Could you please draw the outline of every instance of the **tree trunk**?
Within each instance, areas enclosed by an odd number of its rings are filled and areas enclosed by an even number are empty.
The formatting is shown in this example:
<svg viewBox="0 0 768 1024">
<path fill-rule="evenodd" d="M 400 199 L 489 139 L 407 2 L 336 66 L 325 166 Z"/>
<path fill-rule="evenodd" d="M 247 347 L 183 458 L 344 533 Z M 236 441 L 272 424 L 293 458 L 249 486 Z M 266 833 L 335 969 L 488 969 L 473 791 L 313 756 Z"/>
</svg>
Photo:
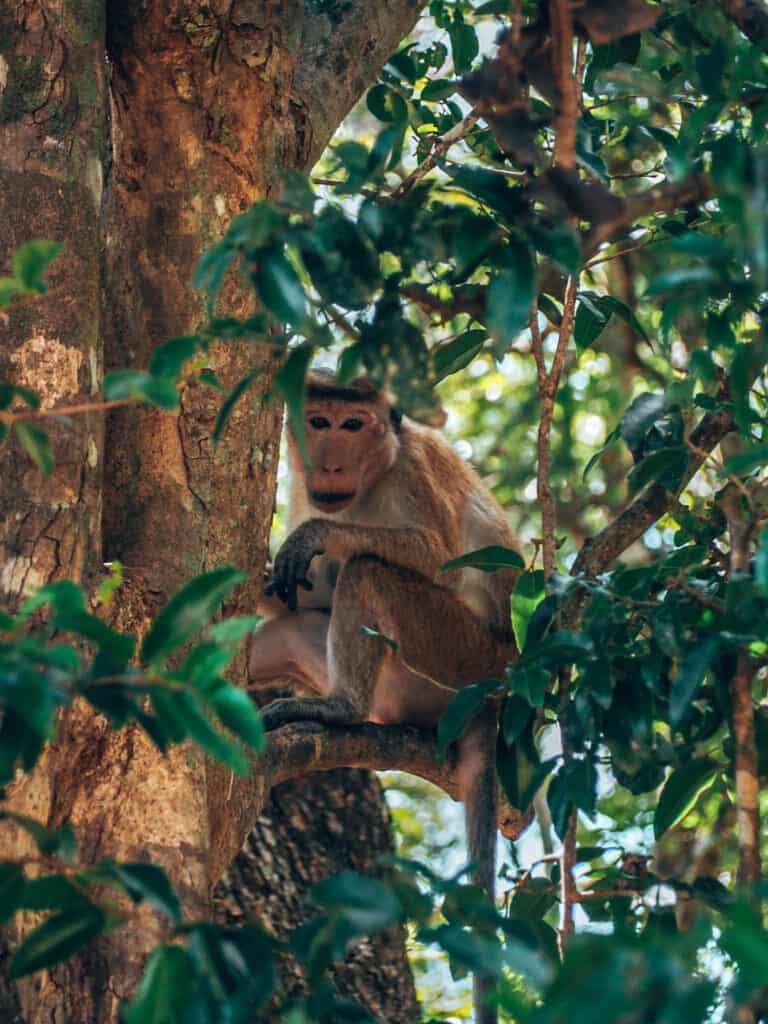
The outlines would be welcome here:
<svg viewBox="0 0 768 1024">
<path fill-rule="evenodd" d="M 51 277 L 56 290 L 43 302 L 13 310 L 3 340 L 17 380 L 39 389 L 42 373 L 55 389 L 49 401 L 100 391 L 102 362 L 97 345 L 104 337 L 106 368 L 145 367 L 155 346 L 172 337 L 195 332 L 204 321 L 202 300 L 189 283 L 200 255 L 254 199 L 274 192 L 284 168 L 306 168 L 316 159 L 334 128 L 417 17 L 410 0 L 382 4 L 359 0 L 311 16 L 297 0 L 282 5 L 166 0 L 109 4 L 107 34 L 112 90 L 112 148 L 103 207 L 100 169 L 106 134 L 103 75 L 103 22 L 100 4 L 42 2 L 24 4 L 10 57 L 6 89 L 0 96 L 2 159 L 0 209 L 16 243 L 35 236 L 66 240 L 67 252 Z M 133 408 L 110 415 L 104 447 L 103 556 L 124 562 L 126 582 L 116 596 L 115 626 L 141 633 L 171 592 L 190 576 L 223 563 L 237 564 L 252 574 L 225 611 L 251 612 L 261 577 L 273 504 L 281 413 L 277 403 L 263 403 L 276 363 L 265 349 L 229 343 L 211 348 L 209 364 L 228 388 L 253 368 L 262 371 L 256 386 L 240 401 L 215 452 L 210 438 L 221 395 L 194 381 L 184 388 L 178 416 Z M 84 708 L 75 708 L 63 723 L 57 743 L 15 795 L 13 807 L 55 825 L 68 818 L 77 830 L 83 861 L 150 858 L 166 869 L 193 916 L 208 910 L 211 854 L 223 832 L 231 839 L 238 816 L 228 773 L 185 748 L 163 759 L 139 731 L 130 727 L 117 734 Z M 100 419 L 95 414 L 77 421 L 76 433 L 56 442 L 57 470 L 47 483 L 11 448 L 1 478 L 9 482 L 0 537 L 5 602 L 57 575 L 89 581 L 100 552 Z M 366 794 L 355 802 L 338 775 L 301 784 L 303 815 L 283 820 L 279 801 L 248 843 L 250 863 L 270 863 L 263 884 L 290 878 L 314 879 L 347 866 L 362 835 L 363 865 L 389 849 L 379 788 L 356 772 L 349 792 Z M 161 926 L 150 913 L 94 944 L 85 954 L 21 987 L 25 1022 L 60 1019 L 71 1024 L 115 1020 L 119 999 L 131 993 Z M 374 939 L 370 961 L 354 956 L 338 976 L 346 992 L 352 987 L 389 1022 L 417 1017 L 401 939 Z M 296 888 L 265 900 L 259 917 L 274 930 L 297 919 Z M 232 279 L 223 290 L 228 311 L 244 312 L 253 299 Z M 0 857 L 18 854 L 20 838 L 9 830 L 0 835 Z M 99 333 L 100 282 L 103 296 L 103 335 Z M 245 664 L 238 662 L 234 676 L 245 682 Z M 88 9 L 93 33 L 84 40 Z M 19 203 L 33 189 L 34 205 Z M 338 809 L 355 805 L 350 819 Z"/>
</svg>

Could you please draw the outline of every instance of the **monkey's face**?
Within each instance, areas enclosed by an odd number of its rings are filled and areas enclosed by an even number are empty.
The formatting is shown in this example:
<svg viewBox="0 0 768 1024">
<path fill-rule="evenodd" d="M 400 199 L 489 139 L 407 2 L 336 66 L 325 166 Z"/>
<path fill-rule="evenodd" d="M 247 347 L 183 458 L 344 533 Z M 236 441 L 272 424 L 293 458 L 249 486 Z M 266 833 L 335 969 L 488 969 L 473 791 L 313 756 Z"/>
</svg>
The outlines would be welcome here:
<svg viewBox="0 0 768 1024">
<path fill-rule="evenodd" d="M 389 411 L 384 402 L 360 403 L 337 400 L 314 401 L 309 400 L 305 412 L 305 425 L 311 468 L 306 478 L 307 494 L 312 505 L 326 513 L 336 513 L 350 506 L 357 496 L 370 488 L 392 465 L 397 451 L 397 439 L 389 423 Z"/>
</svg>

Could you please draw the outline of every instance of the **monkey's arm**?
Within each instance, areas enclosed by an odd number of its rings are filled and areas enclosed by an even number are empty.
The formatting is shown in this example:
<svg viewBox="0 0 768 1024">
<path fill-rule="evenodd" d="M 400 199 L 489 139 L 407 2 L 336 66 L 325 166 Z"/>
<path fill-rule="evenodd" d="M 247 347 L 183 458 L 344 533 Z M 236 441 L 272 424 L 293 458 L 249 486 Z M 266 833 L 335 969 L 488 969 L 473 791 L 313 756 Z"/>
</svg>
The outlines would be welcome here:
<svg viewBox="0 0 768 1024">
<path fill-rule="evenodd" d="M 315 556 L 323 553 L 342 562 L 359 555 L 369 555 L 417 572 L 431 580 L 440 566 L 451 557 L 451 552 L 439 532 L 418 526 L 400 527 L 374 527 L 335 522 L 322 518 L 314 518 L 301 523 L 286 540 L 276 556 L 272 578 L 265 589 L 266 594 L 275 594 L 291 608 L 295 610 L 297 588 L 312 589 L 307 577 L 310 563 Z"/>
</svg>

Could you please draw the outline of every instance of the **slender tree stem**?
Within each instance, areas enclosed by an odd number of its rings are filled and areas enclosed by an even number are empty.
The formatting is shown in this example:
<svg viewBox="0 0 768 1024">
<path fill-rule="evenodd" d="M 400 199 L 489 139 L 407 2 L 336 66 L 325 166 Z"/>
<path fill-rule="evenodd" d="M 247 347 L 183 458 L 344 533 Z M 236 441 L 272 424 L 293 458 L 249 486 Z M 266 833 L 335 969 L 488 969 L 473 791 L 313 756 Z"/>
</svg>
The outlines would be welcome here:
<svg viewBox="0 0 768 1024">
<path fill-rule="evenodd" d="M 579 115 L 579 87 L 573 69 L 573 24 L 571 10 L 571 0 L 550 0 L 549 8 L 553 42 L 552 52 L 553 70 L 558 89 L 558 108 L 555 120 L 555 140 L 554 163 L 562 168 L 569 169 L 575 168 L 576 126 Z"/>
</svg>

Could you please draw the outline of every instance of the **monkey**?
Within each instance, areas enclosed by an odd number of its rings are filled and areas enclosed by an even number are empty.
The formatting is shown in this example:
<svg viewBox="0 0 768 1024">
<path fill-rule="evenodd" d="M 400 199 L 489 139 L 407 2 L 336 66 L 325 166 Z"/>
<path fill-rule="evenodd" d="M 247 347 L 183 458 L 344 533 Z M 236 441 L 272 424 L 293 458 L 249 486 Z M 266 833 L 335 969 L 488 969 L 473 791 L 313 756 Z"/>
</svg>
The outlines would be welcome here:
<svg viewBox="0 0 768 1024">
<path fill-rule="evenodd" d="M 249 679 L 252 686 L 283 676 L 321 696 L 278 698 L 261 711 L 267 731 L 298 720 L 338 725 L 367 722 L 435 727 L 454 694 L 464 685 L 501 676 L 507 663 L 518 657 L 510 618 L 510 596 L 517 573 L 509 569 L 490 574 L 469 567 L 437 575 L 447 561 L 490 544 L 517 550 L 517 541 L 504 513 L 476 474 L 438 432 L 401 415 L 386 395 L 363 376 L 342 387 L 330 371 L 313 370 L 307 379 L 304 419 L 309 465 L 306 469 L 296 439 L 288 429 L 290 472 L 289 535 L 279 550 L 258 611 L 267 618 L 250 639 Z M 465 807 L 470 857 L 475 866 L 474 879 L 493 900 L 496 832 L 496 708 L 488 706 L 460 739 L 456 776 Z M 484 1004 L 487 982 L 475 979 L 478 1024 L 495 1024 L 497 1011 Z"/>
</svg>

